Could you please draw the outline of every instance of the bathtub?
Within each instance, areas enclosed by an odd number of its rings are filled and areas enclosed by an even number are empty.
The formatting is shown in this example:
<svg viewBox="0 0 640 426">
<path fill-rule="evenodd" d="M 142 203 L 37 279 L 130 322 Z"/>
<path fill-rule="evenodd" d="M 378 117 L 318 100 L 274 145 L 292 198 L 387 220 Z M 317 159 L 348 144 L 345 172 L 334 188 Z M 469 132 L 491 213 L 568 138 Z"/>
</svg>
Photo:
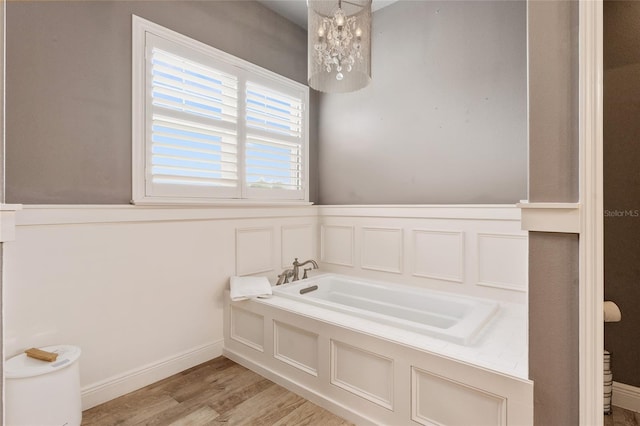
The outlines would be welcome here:
<svg viewBox="0 0 640 426">
<path fill-rule="evenodd" d="M 422 289 L 395 284 L 365 280 L 338 274 L 322 274 L 311 278 L 275 287 L 273 291 L 275 295 L 284 297 L 397 327 L 462 345 L 468 345 L 474 342 L 482 330 L 498 312 L 500 306 L 497 302 Z"/>
<path fill-rule="evenodd" d="M 533 424 L 533 383 L 527 379 L 526 306 L 455 295 L 329 273 L 272 288 L 274 297 L 231 302 L 227 291 L 224 307 L 224 355 L 267 378 L 358 425 L 433 425 L 476 424 L 504 426 Z"/>
</svg>

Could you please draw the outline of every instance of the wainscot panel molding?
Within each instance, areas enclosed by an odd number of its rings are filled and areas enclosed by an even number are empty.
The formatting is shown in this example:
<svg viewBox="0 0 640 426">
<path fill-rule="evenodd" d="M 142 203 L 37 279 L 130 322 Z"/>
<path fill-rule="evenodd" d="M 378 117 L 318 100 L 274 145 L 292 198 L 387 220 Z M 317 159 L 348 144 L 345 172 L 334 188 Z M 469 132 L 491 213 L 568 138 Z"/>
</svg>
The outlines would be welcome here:
<svg viewBox="0 0 640 426">
<path fill-rule="evenodd" d="M 520 210 L 514 205 L 467 205 L 461 206 L 318 206 L 319 220 L 322 231 L 320 246 L 322 270 L 411 285 L 508 302 L 527 303 L 528 234 L 521 229 Z"/>
<path fill-rule="evenodd" d="M 318 345 L 319 336 L 317 334 L 274 320 L 273 324 L 274 346 L 274 358 L 303 371 L 313 376 L 317 377 L 319 360 Z"/>
<path fill-rule="evenodd" d="M 464 283 L 464 267 L 465 258 L 464 244 L 465 234 L 461 231 L 441 231 L 413 229 L 413 245 L 412 250 L 414 254 L 413 269 L 413 276 Z"/>
<path fill-rule="evenodd" d="M 533 424 L 533 382 L 458 359 L 451 353 L 444 353 L 440 342 L 414 335 L 402 337 L 403 330 L 356 320 L 350 316 L 317 309 L 282 298 L 272 298 L 237 302 L 225 301 L 225 340 L 224 355 L 317 404 L 358 425 L 460 424 L 470 424 L 504 426 Z M 264 351 L 259 351 L 231 337 L 234 318 L 233 312 L 237 307 L 264 318 L 264 338 Z M 304 366 L 312 366 L 317 359 L 316 374 L 311 374 L 307 369 L 283 360 L 282 352 Z M 281 334 L 284 329 L 289 331 L 284 340 Z M 318 351 L 315 358 L 310 350 Z M 283 351 L 283 342 L 289 349 Z"/>
<path fill-rule="evenodd" d="M 236 275 L 241 276 L 269 272 L 273 270 L 274 245 L 273 236 L 274 232 L 273 227 L 266 227 L 262 228 L 236 228 Z"/>
<path fill-rule="evenodd" d="M 281 228 L 281 250 L 282 268 L 290 268 L 296 257 L 302 262 L 308 259 L 313 258 L 317 244 L 317 229 L 315 225 L 309 224 L 304 224 L 300 225 L 283 225 Z"/>
<path fill-rule="evenodd" d="M 399 228 L 389 228 L 363 227 L 361 239 L 362 241 L 362 250 L 361 267 L 364 269 L 401 274 L 403 266 L 403 230 Z"/>
<path fill-rule="evenodd" d="M 340 265 L 349 267 L 353 267 L 354 263 L 354 256 L 355 234 L 353 226 L 327 225 L 321 225 L 321 262 L 327 264 Z"/>
<path fill-rule="evenodd" d="M 236 307 L 231 309 L 230 324 L 230 332 L 229 337 L 234 340 L 243 344 L 257 351 L 264 352 L 264 316 Z"/>
<path fill-rule="evenodd" d="M 485 425 L 505 426 L 507 422 L 507 401 L 505 397 L 493 394 L 471 386 L 416 368 L 412 366 L 412 420 L 420 424 L 429 426 L 434 424 Z M 464 409 L 453 410 L 446 408 L 451 405 L 451 400 Z"/>
<path fill-rule="evenodd" d="M 528 240 L 526 236 L 514 234 L 500 234 L 478 233 L 478 285 L 517 291 L 526 292 L 528 277 L 527 265 L 528 249 Z"/>
<path fill-rule="evenodd" d="M 271 207 L 229 208 L 108 206 L 27 206 L 9 212 L 15 219 L 15 239 L 3 244 L 5 355 L 10 358 L 27 348 L 59 344 L 71 344 L 81 347 L 80 372 L 84 409 L 88 408 L 152 383 L 222 354 L 224 292 L 228 289 L 230 275 L 254 273 L 264 275 L 273 283 L 282 266 L 281 252 L 292 256 L 299 247 L 292 243 L 300 235 L 290 230 L 306 230 L 312 232 L 318 228 L 317 207 Z M 237 329 L 236 335 L 257 347 L 271 347 L 272 343 L 262 341 L 245 329 Z M 316 240 L 306 237 L 301 255 L 317 259 Z"/>
<path fill-rule="evenodd" d="M 394 410 L 393 398 L 394 388 L 394 360 L 378 353 L 362 349 L 339 341 L 331 340 L 331 374 L 330 383 L 375 404 L 379 405 L 392 411 Z"/>
</svg>

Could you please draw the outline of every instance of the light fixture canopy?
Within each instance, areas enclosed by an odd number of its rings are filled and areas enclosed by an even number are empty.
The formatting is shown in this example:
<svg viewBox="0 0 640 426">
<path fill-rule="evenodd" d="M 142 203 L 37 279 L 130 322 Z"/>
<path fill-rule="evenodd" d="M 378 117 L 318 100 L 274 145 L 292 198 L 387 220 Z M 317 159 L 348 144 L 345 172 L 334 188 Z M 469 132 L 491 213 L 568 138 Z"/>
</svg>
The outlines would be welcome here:
<svg viewBox="0 0 640 426">
<path fill-rule="evenodd" d="M 316 90 L 329 93 L 339 93 L 355 91 L 365 87 L 371 80 L 371 0 L 307 0 L 308 10 L 308 82 L 310 87 Z"/>
</svg>

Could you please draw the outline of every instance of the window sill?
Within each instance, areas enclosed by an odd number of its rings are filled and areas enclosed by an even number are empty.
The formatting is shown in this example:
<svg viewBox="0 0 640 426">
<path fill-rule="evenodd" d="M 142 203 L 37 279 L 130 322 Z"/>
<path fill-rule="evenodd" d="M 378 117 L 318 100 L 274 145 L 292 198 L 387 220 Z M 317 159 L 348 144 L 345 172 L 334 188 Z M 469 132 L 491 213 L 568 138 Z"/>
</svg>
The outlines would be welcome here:
<svg viewBox="0 0 640 426">
<path fill-rule="evenodd" d="M 201 207 L 205 208 L 218 207 L 284 207 L 307 206 L 313 205 L 313 202 L 298 200 L 245 200 L 247 199 L 239 200 L 188 200 L 178 199 L 156 200 L 142 199 L 144 200 L 132 200 L 130 204 L 138 206 L 153 206 L 179 208 L 185 207 Z"/>
</svg>

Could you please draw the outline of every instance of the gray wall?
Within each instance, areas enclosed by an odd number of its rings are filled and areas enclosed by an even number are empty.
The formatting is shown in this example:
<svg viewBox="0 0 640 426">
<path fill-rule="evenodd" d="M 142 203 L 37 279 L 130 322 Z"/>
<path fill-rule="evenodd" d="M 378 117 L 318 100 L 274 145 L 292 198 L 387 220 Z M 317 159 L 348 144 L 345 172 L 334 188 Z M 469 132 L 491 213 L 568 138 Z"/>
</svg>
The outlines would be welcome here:
<svg viewBox="0 0 640 426">
<path fill-rule="evenodd" d="M 578 35 L 578 6 L 577 1 L 555 0 L 529 2 L 528 10 L 529 40 L 529 156 L 529 200 L 540 202 L 575 202 L 578 198 L 578 135 L 577 131 Z M 579 242 L 577 234 L 529 232 L 529 376 L 534 382 L 534 424 L 542 426 L 566 426 L 577 425 L 579 421 L 579 302 L 578 295 L 579 259 L 578 254 Z"/>
<path fill-rule="evenodd" d="M 513 203 L 526 198 L 527 170 L 526 97 L 526 2 L 454 1 L 401 1 L 374 13 L 372 50 L 372 84 L 356 93 L 320 96 L 319 158 L 320 204 Z"/>
<path fill-rule="evenodd" d="M 5 17 L 5 1 L 1 1 L 0 4 L 0 152 L 4 153 L 4 96 L 5 89 L 4 82 L 4 39 Z M 3 243 L 0 241 L 0 353 L 4 354 L 4 339 L 3 332 L 4 328 L 3 323 L 4 316 L 3 285 Z M 0 153 L 0 203 L 1 204 L 5 203 L 4 194 L 4 172 L 5 156 Z M 5 381 L 4 374 L 4 361 L 0 367 L 0 395 L 4 395 L 4 385 Z M 0 419 L 4 419 L 4 398 L 0 398 Z"/>
<path fill-rule="evenodd" d="M 530 67 L 529 83 L 530 87 L 529 96 L 530 143 L 529 198 L 531 202 L 543 201 L 578 202 L 578 87 L 577 70 L 578 60 L 577 37 L 578 22 L 577 7 L 572 6 L 571 2 L 554 0 L 542 2 L 531 2 L 529 9 L 529 60 L 536 60 Z"/>
<path fill-rule="evenodd" d="M 614 300 L 622 311 L 622 322 L 605 324 L 605 348 L 612 353 L 612 367 L 615 381 L 638 387 L 640 383 L 640 294 L 640 175 L 637 168 L 640 163 L 640 103 L 640 38 L 640 3 L 635 1 L 605 1 L 604 6 L 604 183 L 605 233 L 604 237 L 605 287 L 605 300 Z"/>
<path fill-rule="evenodd" d="M 250 1 L 34 1 L 28 2 L 10 2 L 7 6 L 7 91 L 6 200 L 10 203 L 122 204 L 131 200 L 131 13 L 135 14 L 300 82 L 306 82 L 306 31 L 257 3 Z M 315 134 L 310 143 L 315 145 Z"/>
</svg>

